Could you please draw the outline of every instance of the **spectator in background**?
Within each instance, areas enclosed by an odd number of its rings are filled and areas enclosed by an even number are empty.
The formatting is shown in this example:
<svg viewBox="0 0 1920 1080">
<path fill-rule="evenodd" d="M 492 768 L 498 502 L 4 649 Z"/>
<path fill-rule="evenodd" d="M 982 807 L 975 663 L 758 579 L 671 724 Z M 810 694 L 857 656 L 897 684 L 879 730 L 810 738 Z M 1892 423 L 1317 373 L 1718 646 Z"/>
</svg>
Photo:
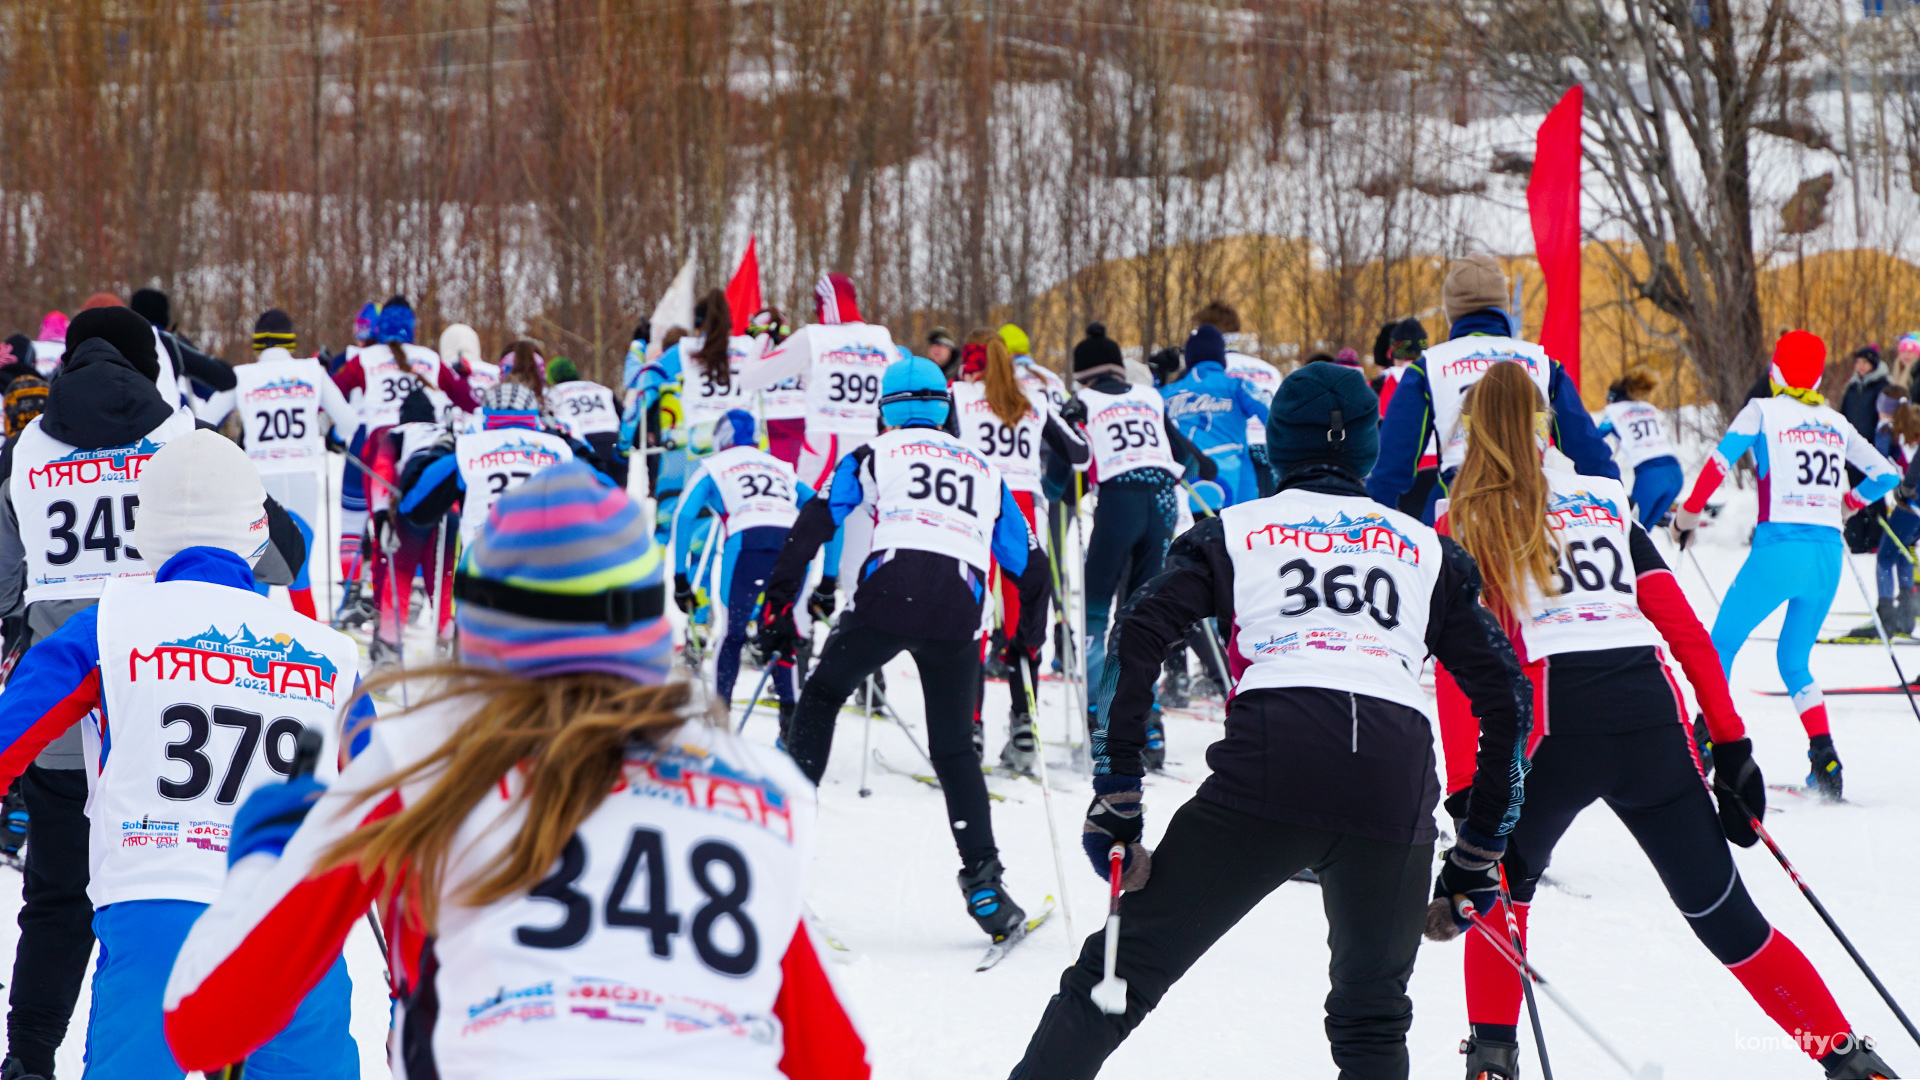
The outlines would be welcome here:
<svg viewBox="0 0 1920 1080">
<path fill-rule="evenodd" d="M 927 340 L 927 356 L 942 369 L 950 383 L 960 376 L 957 360 L 957 349 L 950 333 L 945 327 L 935 327 L 930 333 Z"/>
<path fill-rule="evenodd" d="M 1878 423 L 1876 404 L 1880 394 L 1890 381 L 1890 371 L 1881 359 L 1878 346 L 1866 345 L 1856 350 L 1853 356 L 1853 370 L 1845 391 L 1840 409 L 1842 414 L 1867 441 L 1873 441 Z"/>
</svg>

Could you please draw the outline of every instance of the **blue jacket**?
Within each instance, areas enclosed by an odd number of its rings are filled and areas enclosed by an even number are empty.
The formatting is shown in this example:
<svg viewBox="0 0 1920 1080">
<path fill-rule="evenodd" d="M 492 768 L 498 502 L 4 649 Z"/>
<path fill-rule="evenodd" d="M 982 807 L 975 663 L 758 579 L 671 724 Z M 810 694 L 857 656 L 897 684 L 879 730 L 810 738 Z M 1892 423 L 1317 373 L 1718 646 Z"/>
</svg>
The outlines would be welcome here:
<svg viewBox="0 0 1920 1080">
<path fill-rule="evenodd" d="M 96 709 L 104 712 L 99 656 L 98 606 L 76 612 L 59 629 L 26 651 L 0 697 L 0 791 L 9 786 L 45 745 Z M 208 547 L 190 547 L 169 558 L 156 572 L 155 581 L 190 580 L 228 586 L 251 593 L 256 582 L 246 561 L 229 551 Z M 370 740 L 369 724 L 374 712 L 370 698 L 358 696 L 358 678 L 356 674 L 355 703 L 348 717 L 348 730 L 357 731 L 348 752 L 356 756 Z M 112 745 L 103 737 L 101 751 L 103 762 Z"/>
<path fill-rule="evenodd" d="M 1202 452 L 1214 460 L 1219 470 L 1215 480 L 1224 492 L 1227 506 L 1258 497 L 1258 487 L 1246 441 L 1248 418 L 1256 418 L 1264 424 L 1269 409 L 1249 392 L 1244 382 L 1226 374 L 1223 364 L 1202 360 L 1182 378 L 1158 389 L 1166 404 L 1166 418 Z"/>
<path fill-rule="evenodd" d="M 1381 425 L 1379 456 L 1365 483 L 1370 497 L 1386 506 L 1397 507 L 1399 499 L 1412 485 L 1419 458 L 1434 428 L 1434 409 L 1423 357 L 1409 365 L 1393 395 Z M 1554 414 L 1552 441 L 1573 463 L 1578 473 L 1619 479 L 1618 466 L 1580 398 L 1578 388 L 1559 362 L 1550 360 L 1549 402 Z M 1496 309 L 1486 309 L 1468 314 L 1452 324 L 1449 340 L 1471 335 L 1510 336 L 1506 314 Z M 1422 518 L 1432 522 L 1431 500 Z"/>
</svg>

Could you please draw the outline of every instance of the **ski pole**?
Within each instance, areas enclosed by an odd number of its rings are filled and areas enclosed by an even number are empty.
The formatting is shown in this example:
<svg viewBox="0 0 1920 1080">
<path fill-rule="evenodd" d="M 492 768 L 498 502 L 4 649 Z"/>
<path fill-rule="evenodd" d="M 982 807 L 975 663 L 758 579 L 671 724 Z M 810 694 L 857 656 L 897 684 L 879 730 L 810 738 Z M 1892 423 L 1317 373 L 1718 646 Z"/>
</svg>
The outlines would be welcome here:
<svg viewBox="0 0 1920 1080">
<path fill-rule="evenodd" d="M 1475 911 L 1470 915 L 1476 928 L 1506 961 L 1525 979 L 1529 979 L 1545 991 L 1549 998 L 1597 1045 L 1620 1065 L 1634 1080 L 1661 1080 L 1663 1068 L 1650 1062 L 1636 1069 L 1622 1053 L 1602 1036 L 1598 1028 L 1582 1016 L 1530 962 L 1516 956 L 1507 942 L 1484 916 Z"/>
<path fill-rule="evenodd" d="M 366 476 L 382 486 L 389 494 L 397 497 L 402 494 L 394 485 L 376 472 L 367 464 L 350 450 L 342 448 L 341 452 L 347 461 L 360 469 Z"/>
<path fill-rule="evenodd" d="M 1868 598 L 1870 611 L 1876 629 L 1879 634 L 1904 693 L 1917 719 L 1920 720 L 1920 703 L 1916 703 L 1913 693 L 1900 667 L 1886 628 L 1880 618 L 1877 607 L 1868 596 L 1865 583 L 1858 570 L 1844 550 L 1841 557 L 1852 573 L 1863 597 Z M 1916 1035 L 1916 1040 L 1920 1042 L 1920 1035 Z"/>
<path fill-rule="evenodd" d="M 1920 1032 L 1915 1026 L 1812 890 L 1801 877 L 1784 852 L 1758 818 L 1738 795 L 1734 795 L 1735 802 L 1747 816 L 1754 830 L 1840 943 L 1915 1042 L 1920 1045 Z"/>
<path fill-rule="evenodd" d="M 1118 938 L 1120 929 L 1120 912 L 1122 866 L 1125 850 L 1123 843 L 1115 842 L 1109 851 L 1110 903 L 1105 930 L 1103 979 L 1092 988 L 1090 995 L 1093 1002 L 1104 1014 L 1115 1015 L 1124 1013 L 1127 1005 L 1127 983 L 1116 975 Z"/>
<path fill-rule="evenodd" d="M 1038 676 L 1037 664 L 1029 665 L 1029 678 L 1025 680 L 1029 715 L 1034 726 L 1036 756 L 1042 793 L 1043 812 L 1046 816 L 1050 848 L 1055 866 L 1061 908 L 1065 916 L 1069 943 L 1076 940 L 1066 874 L 1061 856 L 1057 825 L 1053 813 L 1053 796 L 1046 759 L 1044 739 L 1040 737 L 1036 691 Z M 991 584 L 994 598 L 995 622 L 1002 627 L 1010 643 L 1014 640 L 1014 629 L 1006 626 L 1000 586 L 1006 579 L 1004 571 L 996 566 Z M 1024 659 L 1017 655 L 1013 661 L 1020 664 Z"/>
<path fill-rule="evenodd" d="M 1688 556 L 1695 566 L 1696 572 L 1700 577 L 1713 600 L 1716 608 L 1722 607 L 1722 603 L 1718 594 L 1697 558 L 1690 544 L 1685 549 Z"/>
<path fill-rule="evenodd" d="M 1543 1030 L 1531 980 L 1523 978 L 1522 985 L 1543 1077 L 1547 1080 L 1552 1080 L 1553 1075 L 1544 1041 Z M 1517 923 L 1504 864 L 1496 864 L 1499 872 L 1499 891 L 1506 919 L 1508 932 L 1514 952 L 1524 962 L 1526 958 L 1525 945 Z"/>
<path fill-rule="evenodd" d="M 777 661 L 771 659 L 763 669 L 761 677 L 754 691 L 748 707 L 735 733 L 742 734 L 756 707 L 761 694 L 765 687 Z"/>
<path fill-rule="evenodd" d="M 868 784 L 868 772 L 870 756 L 870 745 L 872 725 L 872 716 L 870 707 L 863 728 L 863 745 L 861 757 L 861 774 L 858 793 L 861 798 L 871 797 L 871 790 Z"/>
</svg>

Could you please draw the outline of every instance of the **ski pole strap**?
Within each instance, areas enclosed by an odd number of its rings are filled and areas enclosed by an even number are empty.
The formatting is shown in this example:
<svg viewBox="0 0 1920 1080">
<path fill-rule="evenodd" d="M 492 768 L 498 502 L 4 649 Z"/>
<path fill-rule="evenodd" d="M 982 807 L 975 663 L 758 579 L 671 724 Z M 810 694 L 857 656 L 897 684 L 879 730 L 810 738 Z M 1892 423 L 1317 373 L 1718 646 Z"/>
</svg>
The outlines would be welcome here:
<svg viewBox="0 0 1920 1080">
<path fill-rule="evenodd" d="M 601 623 L 619 631 L 636 622 L 659 618 L 664 613 L 665 595 L 664 581 L 634 589 L 612 589 L 597 593 L 572 595 L 526 589 L 504 582 L 456 572 L 454 595 L 463 602 L 514 615 L 556 622 Z"/>
</svg>

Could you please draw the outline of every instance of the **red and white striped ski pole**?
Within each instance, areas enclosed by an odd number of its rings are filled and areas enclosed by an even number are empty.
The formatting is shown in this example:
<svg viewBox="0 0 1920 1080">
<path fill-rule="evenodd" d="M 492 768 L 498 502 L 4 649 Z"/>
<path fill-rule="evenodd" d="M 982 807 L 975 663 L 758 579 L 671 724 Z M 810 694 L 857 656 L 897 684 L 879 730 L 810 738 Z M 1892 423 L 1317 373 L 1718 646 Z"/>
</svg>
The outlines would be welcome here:
<svg viewBox="0 0 1920 1080">
<path fill-rule="evenodd" d="M 1126 1011 L 1128 991 L 1126 981 L 1116 976 L 1118 939 L 1120 928 L 1120 908 L 1122 869 L 1126 846 L 1116 841 L 1109 850 L 1110 875 L 1110 907 L 1105 929 L 1103 978 L 1092 990 L 1090 995 L 1093 1002 L 1102 1012 L 1112 1015 L 1122 1014 Z"/>
<path fill-rule="evenodd" d="M 1660 1080 L 1664 1072 L 1659 1065 L 1649 1062 L 1637 1068 L 1615 1047 L 1603 1037 L 1598 1028 L 1581 1015 L 1529 961 L 1515 953 L 1509 941 L 1487 919 L 1476 911 L 1470 914 L 1476 929 L 1522 977 L 1539 986 L 1556 1004 L 1588 1037 L 1614 1060 L 1635 1080 Z"/>
<path fill-rule="evenodd" d="M 1499 862 L 1496 866 L 1499 874 L 1499 893 L 1504 909 L 1511 946 L 1515 954 L 1524 962 L 1526 957 L 1524 941 L 1518 926 L 1504 864 Z M 1552 1080 L 1553 1075 L 1544 1041 L 1543 1030 L 1531 980 L 1522 978 L 1524 995 L 1544 1079 Z"/>
</svg>

